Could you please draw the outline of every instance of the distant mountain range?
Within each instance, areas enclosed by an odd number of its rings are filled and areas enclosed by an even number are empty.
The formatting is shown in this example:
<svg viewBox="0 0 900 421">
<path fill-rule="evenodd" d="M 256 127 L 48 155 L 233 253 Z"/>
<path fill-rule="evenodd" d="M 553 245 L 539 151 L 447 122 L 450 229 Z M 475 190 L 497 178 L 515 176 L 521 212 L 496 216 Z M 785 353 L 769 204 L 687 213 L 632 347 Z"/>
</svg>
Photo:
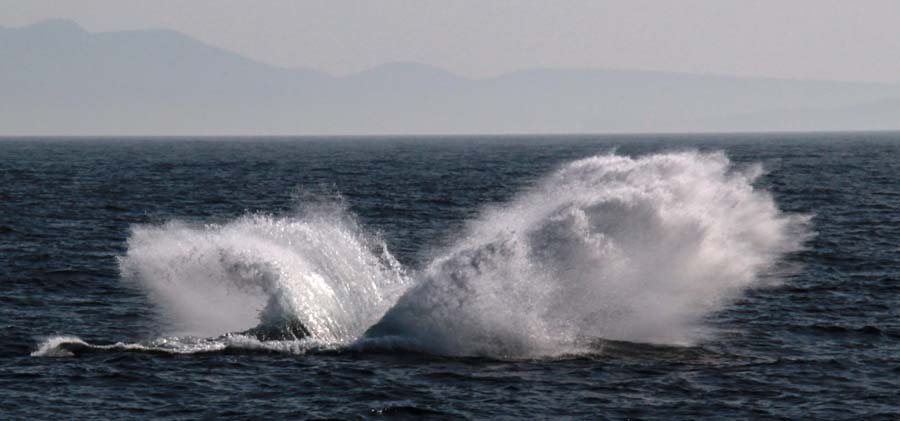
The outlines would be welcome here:
<svg viewBox="0 0 900 421">
<path fill-rule="evenodd" d="M 42 135 L 343 134 L 588 133 L 814 130 L 900 130 L 900 85 L 888 84 L 748 78 L 641 71 L 578 69 L 530 69 L 485 79 L 464 78 L 434 67 L 413 63 L 391 63 L 345 77 L 335 77 L 312 70 L 273 67 L 206 44 L 170 30 L 153 30 L 89 33 L 70 20 L 51 20 L 20 28 L 0 28 L 0 135 Z"/>
</svg>

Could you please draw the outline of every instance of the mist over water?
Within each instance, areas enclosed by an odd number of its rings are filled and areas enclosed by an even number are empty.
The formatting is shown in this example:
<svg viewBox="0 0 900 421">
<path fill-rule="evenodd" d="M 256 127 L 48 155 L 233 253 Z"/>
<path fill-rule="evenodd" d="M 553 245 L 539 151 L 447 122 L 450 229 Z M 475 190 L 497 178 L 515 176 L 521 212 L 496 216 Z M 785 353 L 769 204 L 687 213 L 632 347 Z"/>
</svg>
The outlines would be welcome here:
<svg viewBox="0 0 900 421">
<path fill-rule="evenodd" d="M 244 346 L 306 351 L 311 346 L 397 347 L 446 355 L 482 355 L 498 357 L 533 357 L 585 352 L 596 339 L 666 344 L 690 344 L 706 336 L 702 318 L 728 304 L 744 290 L 761 283 L 761 274 L 772 268 L 783 254 L 799 250 L 809 235 L 807 216 L 781 213 L 769 194 L 752 186 L 762 170 L 758 165 L 738 168 L 722 153 L 680 152 L 633 158 L 611 154 L 566 163 L 508 202 L 484 209 L 451 246 L 418 269 L 403 268 L 377 236 L 366 231 L 340 202 L 306 204 L 290 216 L 247 215 L 227 223 L 198 225 L 179 221 L 132 227 L 126 254 L 119 259 L 122 278 L 143 288 L 168 318 L 174 337 L 149 347 L 180 352 Z M 262 338 L 240 333 L 250 329 L 277 332 Z M 285 341 L 308 344 L 299 348 Z"/>
</svg>

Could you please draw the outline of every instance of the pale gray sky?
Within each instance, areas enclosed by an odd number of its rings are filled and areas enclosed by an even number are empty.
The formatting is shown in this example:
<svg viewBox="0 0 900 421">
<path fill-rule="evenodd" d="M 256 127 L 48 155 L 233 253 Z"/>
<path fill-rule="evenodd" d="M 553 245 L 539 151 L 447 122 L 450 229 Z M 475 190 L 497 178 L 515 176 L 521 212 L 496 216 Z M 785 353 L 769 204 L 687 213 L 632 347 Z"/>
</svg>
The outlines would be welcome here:
<svg viewBox="0 0 900 421">
<path fill-rule="evenodd" d="M 91 31 L 155 28 L 174 29 L 198 39 L 278 66 L 315 68 L 334 74 L 348 74 L 386 62 L 413 61 L 435 65 L 465 76 L 488 76 L 530 67 L 582 67 L 642 69 L 792 78 L 900 82 L 900 0 L 754 0 L 498 1 L 476 0 L 417 1 L 159 0 L 0 0 L 0 26 L 22 26 L 51 17 L 70 18 Z"/>
</svg>

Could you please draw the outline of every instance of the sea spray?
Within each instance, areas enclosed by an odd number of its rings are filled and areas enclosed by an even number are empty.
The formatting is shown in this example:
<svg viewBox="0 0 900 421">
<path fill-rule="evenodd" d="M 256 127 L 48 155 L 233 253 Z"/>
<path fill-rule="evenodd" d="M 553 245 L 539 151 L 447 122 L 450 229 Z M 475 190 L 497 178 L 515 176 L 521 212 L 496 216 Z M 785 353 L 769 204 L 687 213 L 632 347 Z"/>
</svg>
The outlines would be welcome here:
<svg viewBox="0 0 900 421">
<path fill-rule="evenodd" d="M 506 205 L 491 209 L 471 224 L 460 240 L 419 274 L 420 281 L 367 334 L 371 341 L 388 340 L 436 353 L 457 355 L 528 356 L 578 352 L 580 346 L 597 338 L 656 343 L 687 344 L 697 339 L 701 320 L 759 281 L 760 273 L 772 267 L 783 254 L 800 249 L 807 236 L 808 217 L 781 213 L 770 195 L 752 186 L 761 172 L 758 166 L 736 169 L 722 153 L 682 152 L 634 158 L 612 155 L 592 157 L 567 164 Z"/>
<path fill-rule="evenodd" d="M 196 225 L 178 221 L 133 227 L 126 254 L 119 259 L 122 278 L 140 285 L 179 327 L 179 333 L 212 337 L 207 340 L 176 336 L 162 344 L 150 343 L 148 349 L 177 352 L 231 347 L 299 352 L 344 346 L 412 349 L 440 354 L 524 357 L 578 353 L 597 339 L 689 345 L 702 336 L 703 319 L 761 281 L 785 253 L 799 250 L 809 235 L 808 216 L 782 213 L 768 193 L 753 186 L 761 171 L 760 166 L 735 167 L 723 153 L 680 152 L 634 158 L 609 154 L 566 163 L 509 202 L 485 209 L 449 247 L 411 275 L 390 254 L 382 240 L 366 233 L 341 203 L 309 205 L 291 216 L 248 215 L 224 224 Z M 231 334 L 247 330 L 266 333 L 261 336 Z"/>
<path fill-rule="evenodd" d="M 409 283 L 408 277 L 380 239 L 364 233 L 352 215 L 340 204 L 307 206 L 292 216 L 248 215 L 225 224 L 210 224 L 197 226 L 175 220 L 159 226 L 145 225 L 134 227 L 128 241 L 128 252 L 119 260 L 122 277 L 141 286 L 175 323 L 181 333 L 204 336 L 217 335 L 254 328 L 270 339 L 283 327 L 285 339 L 296 339 L 301 331 L 322 342 L 337 343 L 353 340 L 378 319 L 405 289 Z"/>
</svg>

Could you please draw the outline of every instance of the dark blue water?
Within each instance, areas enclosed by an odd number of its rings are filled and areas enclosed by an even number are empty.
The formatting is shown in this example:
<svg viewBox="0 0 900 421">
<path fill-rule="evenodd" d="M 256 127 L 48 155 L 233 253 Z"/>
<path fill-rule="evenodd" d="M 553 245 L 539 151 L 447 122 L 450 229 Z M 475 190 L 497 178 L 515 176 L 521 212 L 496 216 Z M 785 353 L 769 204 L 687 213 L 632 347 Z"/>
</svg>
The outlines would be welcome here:
<svg viewBox="0 0 900 421">
<path fill-rule="evenodd" d="M 896 419 L 900 412 L 900 134 L 846 134 L 464 138 L 4 139 L 0 141 L 0 397 L 5 418 L 251 417 L 342 418 L 392 417 L 487 418 L 633 418 L 637 419 L 750 418 Z M 588 350 L 520 353 L 500 336 L 494 348 L 491 330 L 470 333 L 492 307 L 463 305 L 457 320 L 409 333 L 427 345 L 302 347 L 226 346 L 195 352 L 175 352 L 157 341 L 179 333 L 179 319 L 147 285 L 184 282 L 180 275 L 161 281 L 123 273 L 119 257 L 148 258 L 135 246 L 136 229 L 171 224 L 233 226 L 250 214 L 303 222 L 305 202 L 341 202 L 338 210 L 369 238 L 380 238 L 414 285 L 421 282 L 431 262 L 457 244 L 467 244 L 467 228 L 490 213 L 518 215 L 514 203 L 574 160 L 612 153 L 635 160 L 685 150 L 724 152 L 731 172 L 760 162 L 766 172 L 751 182 L 757 194 L 770 194 L 782 215 L 811 216 L 809 223 L 759 247 L 799 242 L 805 246 L 762 253 L 774 261 L 733 289 L 690 292 L 698 303 L 726 296 L 690 325 L 708 332 L 679 341 L 628 330 L 630 318 L 665 323 L 674 316 L 641 297 L 641 288 L 626 289 L 639 314 L 594 317 L 603 307 L 584 313 L 577 331 L 590 336 Z M 710 283 L 729 282 L 694 258 L 661 263 L 653 282 L 695 277 Z M 540 258 L 560 262 L 560 280 L 573 270 L 584 276 L 604 270 L 572 259 L 572 241 L 542 241 Z M 589 222 L 611 233 L 639 230 L 648 251 L 678 236 L 623 223 L 635 207 L 621 217 Z M 390 318 L 400 323 L 367 331 L 403 334 L 418 322 L 401 319 L 412 310 L 427 313 L 432 305 L 413 302 L 429 293 L 410 294 Z M 501 319 L 515 319 L 520 306 L 525 321 L 528 300 L 517 295 L 518 278 L 495 292 Z M 64 335 L 80 338 L 84 345 L 68 343 L 52 356 L 32 355 L 47 339 Z M 741 213 L 718 235 L 748 242 L 741 230 L 761 222 Z M 474 263 L 478 277 L 450 272 L 467 289 L 493 272 Z M 583 292 L 572 296 L 572 308 L 591 307 Z M 606 320 L 620 330 L 598 330 L 591 320 Z M 447 343 L 446 337 L 458 329 L 466 344 Z M 679 283 L 665 291 L 677 297 L 688 284 Z M 103 346 L 117 343 L 142 345 L 133 349 Z M 200 247 L 211 240 L 192 230 Z M 151 237 L 147 247 L 168 248 Z M 171 262 L 194 259 L 188 251 Z"/>
</svg>

